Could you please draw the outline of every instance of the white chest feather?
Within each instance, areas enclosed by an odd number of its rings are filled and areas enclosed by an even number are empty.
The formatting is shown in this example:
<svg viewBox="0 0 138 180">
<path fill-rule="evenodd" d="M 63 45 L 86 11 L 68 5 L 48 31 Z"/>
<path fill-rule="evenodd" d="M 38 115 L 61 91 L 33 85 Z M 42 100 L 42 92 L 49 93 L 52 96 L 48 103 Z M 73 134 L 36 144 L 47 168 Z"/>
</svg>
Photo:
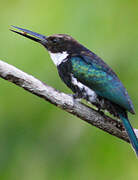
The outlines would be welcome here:
<svg viewBox="0 0 138 180">
<path fill-rule="evenodd" d="M 68 55 L 68 53 L 67 52 L 57 53 L 53 53 L 49 52 L 50 55 L 52 60 L 56 66 L 57 66 L 62 63 L 62 61 L 66 59 Z"/>
</svg>

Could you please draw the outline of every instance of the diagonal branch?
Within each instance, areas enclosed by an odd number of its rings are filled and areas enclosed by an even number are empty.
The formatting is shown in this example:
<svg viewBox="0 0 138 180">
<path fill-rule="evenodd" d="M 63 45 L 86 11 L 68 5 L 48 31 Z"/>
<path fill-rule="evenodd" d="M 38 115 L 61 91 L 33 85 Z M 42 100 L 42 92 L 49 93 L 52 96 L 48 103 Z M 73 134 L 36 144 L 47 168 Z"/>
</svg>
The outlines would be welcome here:
<svg viewBox="0 0 138 180">
<path fill-rule="evenodd" d="M 129 142 L 128 136 L 127 135 L 121 122 L 118 121 L 111 118 L 110 117 L 100 113 L 84 104 L 74 100 L 71 96 L 64 93 L 60 92 L 53 88 L 45 84 L 39 80 L 32 76 L 20 70 L 15 67 L 4 62 L 0 60 L 0 77 L 13 83 L 23 88 L 31 93 L 36 95 L 66 111 L 76 116 L 94 126 L 101 129 L 106 132 L 119 138 L 125 140 L 123 141 Z"/>
</svg>

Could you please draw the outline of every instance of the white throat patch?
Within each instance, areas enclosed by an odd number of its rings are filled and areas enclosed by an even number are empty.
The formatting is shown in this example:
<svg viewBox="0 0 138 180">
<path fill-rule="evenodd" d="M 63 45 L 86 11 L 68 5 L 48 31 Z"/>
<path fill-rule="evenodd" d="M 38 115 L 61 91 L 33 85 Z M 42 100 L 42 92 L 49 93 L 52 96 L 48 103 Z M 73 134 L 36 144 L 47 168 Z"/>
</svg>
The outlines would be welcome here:
<svg viewBox="0 0 138 180">
<path fill-rule="evenodd" d="M 50 54 L 52 60 L 56 66 L 57 66 L 62 63 L 62 61 L 66 59 L 68 55 L 69 54 L 65 51 L 61 53 L 51 53 L 49 50 L 49 54 Z"/>
</svg>

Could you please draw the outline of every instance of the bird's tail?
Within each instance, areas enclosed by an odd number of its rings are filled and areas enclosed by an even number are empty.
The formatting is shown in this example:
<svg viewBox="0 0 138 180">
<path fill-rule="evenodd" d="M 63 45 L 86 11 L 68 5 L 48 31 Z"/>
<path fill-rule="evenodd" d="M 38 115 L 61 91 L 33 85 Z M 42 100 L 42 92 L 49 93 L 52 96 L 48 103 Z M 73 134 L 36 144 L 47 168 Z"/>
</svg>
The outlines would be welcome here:
<svg viewBox="0 0 138 180">
<path fill-rule="evenodd" d="M 137 153 L 136 154 L 138 158 L 138 139 L 129 121 L 126 113 L 124 112 L 120 112 L 119 115 L 120 119 L 121 119 L 126 130 L 128 135 L 133 148 L 135 149 L 133 150 Z"/>
</svg>

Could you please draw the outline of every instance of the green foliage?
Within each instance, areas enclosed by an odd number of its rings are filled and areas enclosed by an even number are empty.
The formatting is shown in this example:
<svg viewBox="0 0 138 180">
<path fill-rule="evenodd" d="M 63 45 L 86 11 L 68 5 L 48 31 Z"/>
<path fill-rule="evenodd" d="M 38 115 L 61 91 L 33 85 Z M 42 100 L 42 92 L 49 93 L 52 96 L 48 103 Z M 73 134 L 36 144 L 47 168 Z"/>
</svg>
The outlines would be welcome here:
<svg viewBox="0 0 138 180">
<path fill-rule="evenodd" d="M 99 130 L 78 119 L 35 96 L 12 84 L 1 79 L 0 81 L 1 89 L 0 117 L 0 180 L 43 180 L 47 179 L 52 180 L 83 180 L 100 179 L 105 180 L 109 179 L 116 180 L 123 180 L 138 179 L 138 162 L 134 153 L 130 146 L 126 143 Z M 138 57 L 137 49 L 138 25 L 137 21 L 138 17 L 138 1 L 104 0 L 85 0 L 68 1 L 58 0 L 60 1 L 42 0 L 38 1 L 16 0 L 10 1 L 2 1 L 0 7 L 0 58 L 35 76 L 50 85 L 64 92 L 70 92 L 61 81 L 57 74 L 56 68 L 50 59 L 46 50 L 36 43 L 33 42 L 9 31 L 10 25 L 14 25 L 32 30 L 42 34 L 49 35 L 56 33 L 66 33 L 71 35 L 92 50 L 106 61 L 118 74 L 128 91 L 133 101 L 135 109 L 138 114 Z M 138 127 L 137 115 L 135 116 L 129 116 L 134 127 Z"/>
</svg>

